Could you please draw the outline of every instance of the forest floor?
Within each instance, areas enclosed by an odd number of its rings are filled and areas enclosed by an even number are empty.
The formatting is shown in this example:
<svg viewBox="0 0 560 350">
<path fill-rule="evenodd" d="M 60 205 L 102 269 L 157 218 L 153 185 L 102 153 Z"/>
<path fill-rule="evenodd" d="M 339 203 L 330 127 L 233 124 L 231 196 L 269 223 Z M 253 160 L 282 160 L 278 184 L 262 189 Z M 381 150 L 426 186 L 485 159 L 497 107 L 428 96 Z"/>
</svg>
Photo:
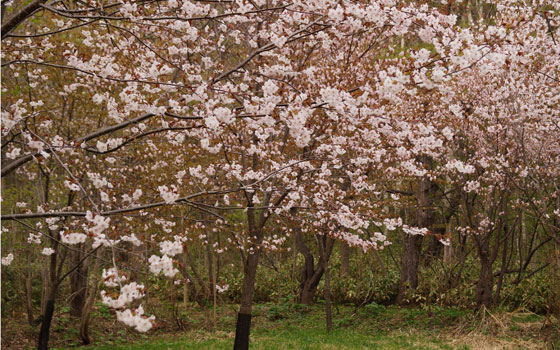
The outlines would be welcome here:
<svg viewBox="0 0 560 350">
<path fill-rule="evenodd" d="M 251 338 L 251 349 L 265 350 L 302 349 L 450 349 L 471 350 L 501 349 L 560 349 L 560 333 L 558 320 L 522 310 L 513 312 L 499 311 L 474 312 L 455 308 L 428 307 L 405 308 L 372 304 L 357 309 L 351 306 L 338 306 L 333 309 L 333 331 L 326 333 L 323 305 L 319 304 L 311 307 L 289 303 L 255 305 Z M 231 349 L 235 332 L 236 305 L 222 305 L 217 308 L 216 326 L 213 317 L 213 309 L 194 306 L 174 308 L 175 318 L 158 318 L 158 325 L 147 334 L 140 334 L 118 322 L 108 309 L 98 303 L 92 320 L 91 333 L 94 344 L 87 346 L 80 346 L 77 338 L 79 322 L 63 313 L 57 315 L 52 330 L 51 345 L 56 349 L 95 350 L 126 349 L 148 350 Z M 36 328 L 26 325 L 25 318 L 21 317 L 19 326 L 13 319 L 14 315 L 2 318 L 2 349 L 30 349 L 35 347 Z"/>
</svg>

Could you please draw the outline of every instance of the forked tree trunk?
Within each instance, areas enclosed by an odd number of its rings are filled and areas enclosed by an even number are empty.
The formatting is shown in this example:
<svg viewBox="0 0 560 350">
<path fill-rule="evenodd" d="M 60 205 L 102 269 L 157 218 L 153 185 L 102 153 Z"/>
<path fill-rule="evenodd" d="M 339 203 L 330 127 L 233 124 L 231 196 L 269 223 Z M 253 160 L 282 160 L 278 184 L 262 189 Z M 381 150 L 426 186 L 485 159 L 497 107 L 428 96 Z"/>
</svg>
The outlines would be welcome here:
<svg viewBox="0 0 560 350">
<path fill-rule="evenodd" d="M 492 262 L 489 255 L 488 248 L 488 243 L 485 243 L 482 248 L 479 252 L 480 262 L 481 266 L 479 278 L 476 289 L 476 302 L 478 307 L 484 306 L 487 308 L 491 307 L 492 303 L 493 275 L 492 266 Z"/>
<path fill-rule="evenodd" d="M 300 230 L 297 227 L 295 237 L 296 245 L 300 253 L 302 253 L 304 257 L 304 265 L 301 273 L 300 282 L 300 288 L 298 298 L 298 303 L 305 304 L 309 304 L 313 303 L 317 288 L 318 285 L 324 273 L 324 266 L 320 263 L 316 268 L 313 255 L 305 243 L 303 236 Z"/>
<path fill-rule="evenodd" d="M 493 297 L 493 305 L 498 305 L 500 301 L 501 296 L 501 292 L 504 281 L 504 277 L 509 266 L 508 243 L 508 238 L 507 236 L 502 246 L 502 260 L 497 282 L 496 291 Z M 511 238 L 512 245 L 511 246 L 513 251 L 513 243 L 515 240 L 514 234 Z M 505 229 L 507 235 L 509 236 L 510 232 L 507 232 L 507 226 Z"/>
</svg>

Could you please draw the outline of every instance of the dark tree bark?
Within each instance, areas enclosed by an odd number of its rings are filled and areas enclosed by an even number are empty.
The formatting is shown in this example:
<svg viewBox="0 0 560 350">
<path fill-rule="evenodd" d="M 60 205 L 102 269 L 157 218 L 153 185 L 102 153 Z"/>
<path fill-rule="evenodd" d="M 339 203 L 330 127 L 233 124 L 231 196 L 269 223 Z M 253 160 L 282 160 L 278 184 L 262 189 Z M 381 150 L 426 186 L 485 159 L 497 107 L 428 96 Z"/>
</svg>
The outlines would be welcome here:
<svg viewBox="0 0 560 350">
<path fill-rule="evenodd" d="M 498 305 L 500 301 L 501 297 L 501 292 L 504 281 L 504 277 L 509 267 L 510 262 L 513 255 L 513 244 L 515 240 L 514 231 L 505 233 L 509 235 L 503 244 L 502 250 L 502 254 L 501 267 L 498 276 L 496 291 L 494 295 L 493 305 Z M 511 250 L 508 255 L 508 240 L 510 234 L 512 235 L 511 240 Z M 507 232 L 507 227 L 505 229 Z"/>
<path fill-rule="evenodd" d="M 553 253 L 550 259 L 552 267 L 549 271 L 550 271 L 550 277 L 552 282 L 553 287 L 550 295 L 552 300 L 550 301 L 551 308 L 550 312 L 558 319 L 560 319 L 560 242 L 555 239 Z"/>
<path fill-rule="evenodd" d="M 80 262 L 85 255 L 80 251 L 76 250 L 70 252 L 72 265 L 80 265 L 70 275 L 71 298 L 70 299 L 70 315 L 73 317 L 81 317 L 86 299 L 88 268 L 87 264 L 80 264 Z"/>
<path fill-rule="evenodd" d="M 416 289 L 418 285 L 418 269 L 420 258 L 423 235 L 411 235 L 405 234 L 404 241 L 401 275 L 399 283 L 399 289 L 396 300 L 396 304 L 403 304 L 407 290 L 412 289 Z"/>
<path fill-rule="evenodd" d="M 418 268 L 420 260 L 423 236 L 421 235 L 412 235 L 404 233 L 402 266 L 401 267 L 401 274 L 396 302 L 398 304 L 402 304 L 409 289 L 415 290 L 418 285 Z M 417 204 L 416 223 L 418 227 L 425 228 L 430 228 L 433 224 L 434 218 L 433 203 L 433 192 L 436 188 L 434 183 L 424 176 L 419 182 L 417 192 Z"/>
<path fill-rule="evenodd" d="M 30 253 L 30 248 L 31 247 L 27 246 L 25 252 L 26 256 L 25 277 L 25 281 L 24 290 L 22 296 L 23 302 L 26 308 L 27 317 L 29 325 L 35 325 L 36 321 L 33 315 L 32 290 L 32 285 L 33 273 L 31 268 Z"/>
<path fill-rule="evenodd" d="M 309 304 L 313 303 L 317 288 L 318 285 L 324 273 L 324 266 L 320 263 L 315 267 L 315 260 L 313 255 L 305 243 L 303 235 L 297 227 L 295 237 L 297 247 L 300 253 L 302 253 L 304 257 L 304 264 L 300 278 L 300 285 L 298 299 L 298 303 L 305 304 Z"/>
<path fill-rule="evenodd" d="M 97 294 L 97 288 L 99 284 L 99 279 L 100 275 L 98 269 L 99 271 L 100 259 L 102 249 L 99 249 L 96 254 L 95 263 L 93 268 L 93 272 L 94 276 L 93 281 L 87 292 L 85 296 L 84 303 L 80 319 L 80 337 L 82 344 L 86 345 L 91 344 L 92 340 L 89 334 L 89 324 L 91 313 L 93 309 L 95 298 Z M 88 265 L 85 262 L 84 260 L 84 265 Z M 86 283 L 87 281 L 87 275 L 86 277 Z M 87 283 L 86 288 L 87 290 Z"/>
<path fill-rule="evenodd" d="M 48 345 L 50 332 L 50 328 L 54 311 L 55 301 L 53 296 L 52 298 L 48 299 L 46 303 L 45 312 L 43 315 L 42 320 L 39 337 L 38 344 L 38 350 L 48 350 Z"/>
<path fill-rule="evenodd" d="M 252 239 L 251 243 L 247 252 L 244 256 L 244 275 L 241 293 L 241 300 L 236 327 L 236 334 L 234 344 L 234 350 L 248 350 L 249 346 L 250 331 L 252 312 L 252 304 L 255 287 L 255 282 L 263 238 L 263 228 L 270 215 L 268 211 L 264 210 L 257 211 L 254 208 L 252 193 L 246 193 L 248 201 L 247 214 L 247 226 L 249 235 Z M 270 204 L 271 196 L 271 192 L 267 192 L 263 201 L 264 208 Z M 286 192 L 276 200 L 275 204 L 280 203 L 288 192 Z"/>
<path fill-rule="evenodd" d="M 326 322 L 327 332 L 330 332 L 332 328 L 332 308 L 331 301 L 330 278 L 329 270 L 328 266 L 333 247 L 335 242 L 334 239 L 330 238 L 325 234 L 323 235 L 317 235 L 316 237 L 319 248 L 320 262 L 325 274 L 325 288 L 324 290 L 325 304 Z"/>
<path fill-rule="evenodd" d="M 479 278 L 476 289 L 476 302 L 478 307 L 484 306 L 488 308 L 492 305 L 493 274 L 492 267 L 492 263 L 488 249 L 489 249 L 487 242 L 479 253 L 480 262 L 481 266 Z"/>
<path fill-rule="evenodd" d="M 249 341 L 252 311 L 252 303 L 255 286 L 255 281 L 258 264 L 259 254 L 260 256 L 260 249 L 258 249 L 253 253 L 248 253 L 245 262 L 244 277 L 242 287 L 240 311 L 239 309 L 236 330 L 236 334 L 234 346 L 234 350 L 247 350 L 249 347 Z"/>
<path fill-rule="evenodd" d="M 443 246 L 440 242 L 441 237 L 445 236 L 445 228 L 438 228 L 440 227 L 434 228 L 432 226 L 431 231 L 434 234 L 430 236 L 428 241 L 428 245 L 423 254 L 424 260 L 424 265 L 430 265 L 433 261 L 440 260 L 442 256 L 443 252 Z"/>
<path fill-rule="evenodd" d="M 55 251 L 55 253 L 51 254 L 49 258 L 49 266 L 48 289 L 46 296 L 46 301 L 44 311 L 42 315 L 42 321 L 38 341 L 38 350 L 48 350 L 48 345 L 50 333 L 50 328 L 54 312 L 56 293 L 59 283 L 57 273 L 57 257 L 59 254 L 57 251 L 60 234 L 55 234 L 49 229 L 49 235 L 55 239 L 51 241 L 51 246 Z"/>
<path fill-rule="evenodd" d="M 197 302 L 199 306 L 203 306 L 203 299 L 206 292 L 199 292 L 197 285 L 194 281 L 195 281 L 194 277 L 189 274 L 187 270 L 187 259 L 191 256 L 187 257 L 187 252 L 179 256 L 178 257 L 179 264 L 180 268 L 179 270 L 182 275 L 187 282 L 186 282 L 184 287 L 190 289 L 190 295 L 192 296 L 193 300 Z M 184 293 L 187 297 L 185 297 L 185 302 L 188 298 L 188 292 Z M 193 263 L 191 266 L 195 272 Z M 202 288 L 207 287 L 204 283 Z M 192 262 L 192 259 L 189 260 Z"/>
<path fill-rule="evenodd" d="M 350 254 L 350 248 L 346 243 L 342 242 L 341 241 L 340 245 L 341 263 L 340 272 L 342 276 L 347 276 L 349 273 L 349 268 L 350 262 L 349 264 Z"/>
</svg>

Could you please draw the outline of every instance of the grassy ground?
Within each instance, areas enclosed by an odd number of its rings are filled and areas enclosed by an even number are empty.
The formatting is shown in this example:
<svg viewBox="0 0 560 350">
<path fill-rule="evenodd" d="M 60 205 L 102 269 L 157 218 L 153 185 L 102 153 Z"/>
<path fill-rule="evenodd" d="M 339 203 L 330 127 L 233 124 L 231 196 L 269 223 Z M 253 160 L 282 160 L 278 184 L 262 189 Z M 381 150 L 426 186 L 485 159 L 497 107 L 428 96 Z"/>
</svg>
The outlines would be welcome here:
<svg viewBox="0 0 560 350">
<path fill-rule="evenodd" d="M 497 349 L 560 349 L 558 330 L 558 321 L 527 312 L 486 312 L 474 314 L 470 311 L 451 308 L 403 308 L 371 304 L 357 310 L 353 307 L 341 306 L 334 310 L 334 329 L 328 334 L 325 329 L 324 312 L 321 305 L 310 307 L 288 303 L 255 305 L 250 348 L 259 350 L 308 349 L 470 349 L 474 350 Z M 137 333 L 114 321 L 114 317 L 103 307 L 99 306 L 92 324 L 92 334 L 95 344 L 85 347 L 78 346 L 74 322 L 60 314 L 53 330 L 52 345 L 59 349 L 94 350 L 125 349 L 144 350 L 231 349 L 233 344 L 236 308 L 233 304 L 218 307 L 216 329 L 213 323 L 212 310 L 192 306 L 188 311 L 184 311 L 174 320 L 159 318 L 158 327 L 147 335 Z M 33 348 L 34 338 L 28 343 L 5 343 L 8 329 L 3 329 L 3 348 Z"/>
</svg>

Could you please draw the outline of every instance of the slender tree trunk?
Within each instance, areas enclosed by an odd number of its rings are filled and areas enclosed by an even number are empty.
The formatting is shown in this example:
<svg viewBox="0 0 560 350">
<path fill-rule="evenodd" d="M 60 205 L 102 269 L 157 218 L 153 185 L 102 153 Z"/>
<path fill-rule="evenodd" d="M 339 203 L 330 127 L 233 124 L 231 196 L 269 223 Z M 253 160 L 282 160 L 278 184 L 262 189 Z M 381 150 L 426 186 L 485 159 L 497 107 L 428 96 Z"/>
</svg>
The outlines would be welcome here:
<svg viewBox="0 0 560 350">
<path fill-rule="evenodd" d="M 216 285 L 217 281 L 217 270 L 214 274 L 213 270 L 211 273 L 212 275 L 212 280 L 213 302 L 213 317 L 214 329 L 217 329 L 217 289 Z M 209 267 L 212 268 L 212 266 Z"/>
<path fill-rule="evenodd" d="M 345 242 L 341 242 L 340 244 L 341 264 L 340 272 L 342 276 L 347 276 L 349 273 L 349 264 L 350 252 L 350 248 Z"/>
<path fill-rule="evenodd" d="M 328 268 L 330 257 L 334 244 L 334 239 L 329 239 L 326 234 L 322 236 L 317 236 L 317 242 L 319 247 L 320 259 L 320 263 L 324 271 L 325 275 L 325 288 L 324 290 L 325 304 L 326 322 L 327 332 L 330 332 L 332 328 L 332 306 L 331 299 L 330 280 L 330 276 Z"/>
<path fill-rule="evenodd" d="M 252 203 L 252 197 L 250 194 L 247 212 L 247 226 L 249 235 L 253 240 L 251 245 L 247 252 L 244 264 L 244 276 L 242 285 L 240 309 L 238 315 L 236 327 L 236 334 L 234 344 L 234 350 L 249 350 L 249 345 L 250 332 L 252 313 L 252 304 L 255 287 L 256 276 L 263 237 L 262 229 L 267 218 L 262 210 L 258 220 L 255 216 L 255 210 Z M 268 205 L 270 196 L 263 201 L 263 205 Z"/>
<path fill-rule="evenodd" d="M 38 345 L 38 350 L 48 350 L 48 345 L 50 332 L 50 328 L 54 311 L 55 301 L 54 296 L 49 296 L 49 298 L 46 302 L 45 307 L 45 311 L 43 315 L 42 320 L 39 336 Z"/>
<path fill-rule="evenodd" d="M 183 286 L 183 307 L 186 309 L 188 305 L 189 298 L 189 294 L 188 289 L 189 288 L 187 284 L 188 283 L 186 280 Z"/>
<path fill-rule="evenodd" d="M 428 247 L 426 248 L 423 261 L 426 266 L 431 264 L 434 261 L 440 260 L 443 252 L 443 243 L 442 245 L 439 239 L 445 235 L 445 228 L 438 228 L 436 229 L 432 228 L 431 232 L 434 234 L 429 239 Z"/>
<path fill-rule="evenodd" d="M 190 289 L 190 294 L 194 300 L 201 306 L 203 305 L 203 298 L 202 293 L 200 293 L 197 287 L 197 284 L 195 283 L 195 278 L 188 273 L 187 268 L 187 257 L 191 266 L 192 270 L 196 273 L 195 268 L 191 258 L 190 254 L 186 253 L 183 255 L 178 256 L 179 264 L 180 268 L 179 270 L 185 280 L 184 291 L 184 304 L 186 308 L 189 297 L 189 292 L 185 290 Z M 202 289 L 206 288 L 206 284 L 202 283 L 201 286 Z M 198 278 L 196 280 L 198 280 L 199 276 L 195 276 Z"/>
<path fill-rule="evenodd" d="M 451 222 L 446 223 L 446 234 L 449 235 L 450 240 L 449 245 L 445 245 L 443 249 L 443 263 L 447 265 L 451 264 L 453 260 L 454 256 L 454 247 L 455 243 L 451 234 Z"/>
<path fill-rule="evenodd" d="M 70 315 L 73 317 L 81 317 L 86 300 L 87 281 L 88 271 L 88 266 L 84 263 L 80 264 L 80 262 L 83 257 L 83 253 L 80 251 L 70 251 L 72 265 L 80 265 L 70 276 L 71 295 L 70 302 Z"/>
<path fill-rule="evenodd" d="M 29 325 L 34 325 L 33 309 L 32 298 L 32 278 L 33 276 L 31 267 L 29 246 L 28 245 L 25 251 L 26 255 L 26 266 L 24 267 L 25 275 L 25 290 L 23 294 L 23 301 L 25 305 Z"/>
<path fill-rule="evenodd" d="M 238 315 L 236 327 L 236 333 L 234 346 L 234 350 L 247 350 L 249 347 L 249 340 L 252 312 L 252 303 L 255 286 L 255 282 L 260 250 L 258 248 L 252 252 L 248 252 L 245 263 L 243 285 L 242 283 L 241 302 L 240 309 Z"/>
<path fill-rule="evenodd" d="M 208 244 L 206 245 L 207 261 L 207 267 L 209 291 L 208 299 L 212 298 L 214 287 L 215 289 L 214 276 L 213 258 L 210 243 L 210 237 L 208 237 Z"/>
<path fill-rule="evenodd" d="M 51 254 L 49 258 L 49 269 L 48 288 L 44 311 L 42 315 L 42 321 L 38 341 L 38 350 L 48 350 L 48 345 L 51 325 L 55 307 L 56 292 L 58 287 L 57 268 L 57 257 L 59 253 L 57 252 L 59 235 L 54 236 L 52 232 L 48 233 L 56 239 L 51 242 L 51 246 L 55 251 L 55 253 Z"/>
<path fill-rule="evenodd" d="M 80 337 L 82 344 L 87 345 L 92 343 L 89 333 L 89 324 L 90 318 L 94 303 L 97 292 L 97 288 L 99 284 L 99 272 L 100 258 L 102 249 L 98 249 L 96 253 L 96 257 L 95 262 L 93 269 L 94 279 L 84 300 L 85 302 L 82 311 L 80 319 Z"/>
<path fill-rule="evenodd" d="M 550 277 L 552 282 L 552 289 L 550 294 L 551 298 L 550 305 L 550 312 L 558 319 L 560 319 L 560 243 L 555 240 L 554 242 L 553 253 L 550 259 L 551 259 Z"/>
<path fill-rule="evenodd" d="M 195 278 L 195 280 L 190 279 L 192 283 L 197 282 L 200 288 L 195 288 L 198 290 L 202 290 L 205 294 L 206 299 L 210 298 L 211 291 L 208 287 L 208 284 L 205 283 L 199 273 L 194 263 L 192 256 L 189 251 L 187 247 L 185 251 L 186 252 L 186 256 L 188 260 L 189 266 L 190 266 L 192 271 Z"/>
<path fill-rule="evenodd" d="M 332 312 L 331 297 L 330 280 L 330 276 L 328 266 L 327 264 L 324 268 L 325 268 L 325 287 L 324 294 L 325 300 L 326 322 L 327 332 L 330 332 L 332 328 Z"/>
</svg>

